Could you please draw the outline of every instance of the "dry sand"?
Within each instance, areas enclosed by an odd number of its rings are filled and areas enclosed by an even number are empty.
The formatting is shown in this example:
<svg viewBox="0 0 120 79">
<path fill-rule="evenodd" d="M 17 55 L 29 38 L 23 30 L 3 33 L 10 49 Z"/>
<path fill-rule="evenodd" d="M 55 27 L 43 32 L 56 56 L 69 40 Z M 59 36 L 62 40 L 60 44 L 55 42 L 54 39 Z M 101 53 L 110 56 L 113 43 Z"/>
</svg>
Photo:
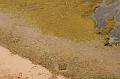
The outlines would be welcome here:
<svg viewBox="0 0 120 79">
<path fill-rule="evenodd" d="M 32 62 L 25 58 L 19 57 L 21 56 L 11 54 L 11 52 L 7 49 L 3 47 L 0 46 L 0 79 L 55 79 L 53 78 L 49 78 L 52 76 L 51 72 L 50 72 L 45 68 L 39 65 L 36 65 L 32 64 Z M 64 79 L 64 78 L 60 76 L 59 75 L 57 79 Z"/>
</svg>

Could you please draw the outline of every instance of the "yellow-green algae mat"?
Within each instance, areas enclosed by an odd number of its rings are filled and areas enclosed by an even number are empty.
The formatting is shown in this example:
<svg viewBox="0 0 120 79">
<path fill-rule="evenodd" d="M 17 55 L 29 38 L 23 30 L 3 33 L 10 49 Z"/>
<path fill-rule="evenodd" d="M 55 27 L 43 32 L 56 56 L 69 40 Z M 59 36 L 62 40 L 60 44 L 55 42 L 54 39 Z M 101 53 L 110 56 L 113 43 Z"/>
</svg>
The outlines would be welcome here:
<svg viewBox="0 0 120 79">
<path fill-rule="evenodd" d="M 33 23 L 42 30 L 43 33 L 60 37 L 66 38 L 68 39 L 84 41 L 85 40 L 95 40 L 99 39 L 99 37 L 95 32 L 95 24 L 94 20 L 90 17 L 93 13 L 95 6 L 101 2 L 103 0 L 86 0 L 88 1 L 80 0 L 51 0 L 53 1 L 47 0 L 13 0 L 11 1 L 7 0 L 4 0 L 0 1 L 0 6 L 1 10 L 6 11 L 6 10 L 11 13 L 20 14 L 16 17 L 28 17 L 29 21 L 30 21 Z"/>
</svg>

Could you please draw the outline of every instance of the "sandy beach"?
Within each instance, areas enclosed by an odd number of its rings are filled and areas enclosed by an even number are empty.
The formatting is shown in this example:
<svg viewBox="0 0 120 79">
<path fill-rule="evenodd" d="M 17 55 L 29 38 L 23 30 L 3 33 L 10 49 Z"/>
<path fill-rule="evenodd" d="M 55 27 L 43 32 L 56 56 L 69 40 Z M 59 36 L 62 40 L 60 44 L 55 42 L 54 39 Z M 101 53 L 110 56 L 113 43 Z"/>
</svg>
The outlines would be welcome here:
<svg viewBox="0 0 120 79">
<path fill-rule="evenodd" d="M 13 55 L 9 50 L 5 48 L 0 46 L 0 79 L 51 79 L 52 76 L 51 72 L 50 72 L 45 68 L 39 65 L 36 65 L 32 64 L 32 62 L 25 58 L 23 58 L 17 55 Z M 65 78 L 59 76 L 54 79 L 64 79 Z M 52 78 L 53 79 L 55 78 Z"/>
</svg>

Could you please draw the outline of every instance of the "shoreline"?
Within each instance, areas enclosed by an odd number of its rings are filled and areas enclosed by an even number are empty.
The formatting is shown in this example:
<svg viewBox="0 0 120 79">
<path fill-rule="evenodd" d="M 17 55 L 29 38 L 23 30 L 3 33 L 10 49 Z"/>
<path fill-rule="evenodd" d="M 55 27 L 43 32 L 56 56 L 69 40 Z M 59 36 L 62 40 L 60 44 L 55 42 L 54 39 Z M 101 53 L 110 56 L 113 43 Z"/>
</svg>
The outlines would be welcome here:
<svg viewBox="0 0 120 79">
<path fill-rule="evenodd" d="M 25 58 L 23 58 L 17 55 L 12 54 L 9 50 L 1 46 L 0 47 L 0 78 L 4 79 L 4 78 L 6 79 L 6 77 L 11 78 L 18 78 L 19 76 L 19 79 L 50 79 L 51 75 L 52 76 L 51 72 L 47 71 L 49 70 L 39 65 L 37 65 L 31 64 L 33 63 L 29 60 Z M 58 78 L 57 77 L 57 76 L 55 77 L 58 79 L 64 79 L 62 76 L 58 76 Z"/>
</svg>

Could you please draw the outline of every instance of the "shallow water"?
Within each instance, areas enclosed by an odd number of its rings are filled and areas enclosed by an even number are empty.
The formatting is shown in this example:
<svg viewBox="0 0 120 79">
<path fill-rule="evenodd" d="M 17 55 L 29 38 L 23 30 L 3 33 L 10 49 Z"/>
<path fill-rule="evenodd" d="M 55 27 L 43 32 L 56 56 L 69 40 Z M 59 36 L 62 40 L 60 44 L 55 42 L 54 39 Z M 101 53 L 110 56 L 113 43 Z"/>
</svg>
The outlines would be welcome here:
<svg viewBox="0 0 120 79">
<path fill-rule="evenodd" d="M 111 17 L 115 17 L 115 20 L 118 21 L 120 20 L 120 18 L 119 18 L 117 13 L 120 7 L 120 1 L 118 1 L 110 5 L 103 4 L 105 5 L 101 4 L 103 5 L 99 5 L 101 6 L 97 8 L 96 9 L 94 13 L 94 17 L 96 21 L 98 29 L 99 28 L 103 28 L 105 25 L 105 21 Z"/>
<path fill-rule="evenodd" d="M 110 32 L 110 36 L 112 37 L 116 37 L 120 39 L 120 28 L 119 30 L 120 24 L 119 26 L 120 20 L 120 8 L 119 10 L 120 6 L 120 0 L 118 0 L 118 1 L 109 5 L 105 4 L 103 6 L 103 4 L 95 10 L 94 17 L 96 21 L 96 26 L 97 24 L 98 29 L 103 30 L 106 24 L 106 21 L 111 18 L 114 17 L 114 19 L 116 23 L 116 25 L 114 29 Z"/>
</svg>

